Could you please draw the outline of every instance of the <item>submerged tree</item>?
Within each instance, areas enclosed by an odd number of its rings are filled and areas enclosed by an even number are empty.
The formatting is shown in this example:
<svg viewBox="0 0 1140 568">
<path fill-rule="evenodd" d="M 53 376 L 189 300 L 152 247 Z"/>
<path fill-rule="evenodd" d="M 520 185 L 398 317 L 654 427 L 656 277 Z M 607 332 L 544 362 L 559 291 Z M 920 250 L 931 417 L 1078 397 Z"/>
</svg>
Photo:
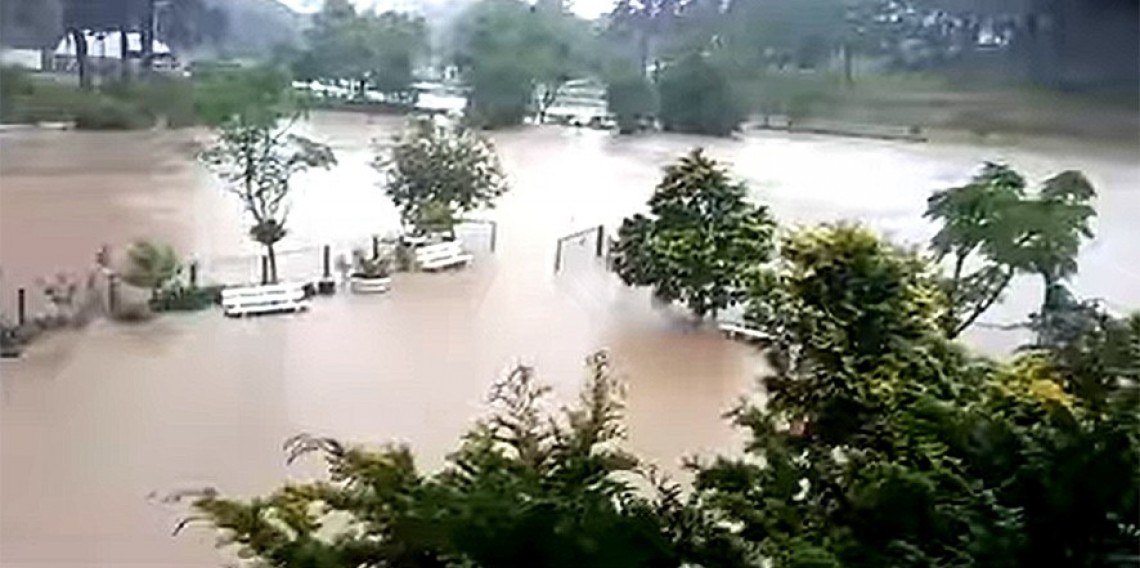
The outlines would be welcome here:
<svg viewBox="0 0 1140 568">
<path fill-rule="evenodd" d="M 938 260 L 950 258 L 954 266 L 943 287 L 948 297 L 949 305 L 943 324 L 948 336 L 955 337 L 968 327 L 1000 298 L 1017 269 L 1013 255 L 1024 235 L 1016 209 L 1024 202 L 1026 182 L 1021 175 L 1004 165 L 987 163 L 967 185 L 935 192 L 929 199 L 925 217 L 941 223 L 938 233 L 933 238 L 930 245 Z"/>
<path fill-rule="evenodd" d="M 1004 365 L 975 358 L 947 340 L 938 323 L 945 298 L 937 289 L 931 267 L 914 254 L 894 247 L 859 226 L 842 225 L 802 230 L 785 238 L 776 263 L 756 282 L 750 319 L 773 335 L 771 375 L 764 379 L 768 398 L 763 406 L 741 406 L 733 416 L 751 435 L 745 459 L 723 458 L 698 469 L 697 490 L 699 500 L 737 528 L 737 535 L 759 547 L 775 568 L 811 566 L 1025 566 L 1053 563 L 1075 566 L 1108 566 L 1133 554 L 1138 544 L 1140 446 L 1135 381 L 1114 382 L 1099 406 L 1072 389 L 1065 370 L 1040 354 L 1026 355 Z"/>
<path fill-rule="evenodd" d="M 519 0 L 482 0 L 470 6 L 457 26 L 454 59 L 471 91 L 468 99 L 467 117 L 472 123 L 489 128 L 517 125 L 532 111 L 542 115 L 555 100 L 563 84 L 573 77 L 584 74 L 590 64 L 593 39 L 588 23 L 576 17 L 559 2 L 540 2 L 534 6 Z"/>
<path fill-rule="evenodd" d="M 664 129 L 672 131 L 727 136 L 736 131 L 745 118 L 745 112 L 736 95 L 727 73 L 703 54 L 694 52 L 666 66 L 659 79 L 660 105 L 660 118 Z"/>
<path fill-rule="evenodd" d="M 199 154 L 199 159 L 221 179 L 225 190 L 237 196 L 252 222 L 250 238 L 266 247 L 270 281 L 277 281 L 277 261 L 274 245 L 285 237 L 291 179 L 294 175 L 312 168 L 328 168 L 336 163 L 334 154 L 328 146 L 291 132 L 292 127 L 303 115 L 303 109 L 289 91 L 289 76 L 274 68 L 263 67 L 250 70 L 217 70 L 208 73 L 196 87 L 195 104 L 198 115 L 219 129 L 216 140 Z"/>
<path fill-rule="evenodd" d="M 742 300 L 750 270 L 769 259 L 775 225 L 766 208 L 748 203 L 744 185 L 731 179 L 727 171 L 697 148 L 690 153 L 665 169 L 665 175 L 649 201 L 650 215 L 636 215 L 623 221 L 613 253 L 615 269 L 624 282 L 631 285 L 652 287 L 655 296 L 668 302 L 681 301 L 699 318 Z"/>
<path fill-rule="evenodd" d="M 399 12 L 389 11 L 379 14 L 356 10 L 347 0 L 329 0 L 324 3 L 321 11 L 313 15 L 313 25 L 305 32 L 309 47 L 297 55 L 293 67 L 306 79 L 341 80 L 350 83 L 355 96 L 363 99 L 367 88 L 371 87 L 388 96 L 392 101 L 407 102 L 413 95 L 411 88 L 413 81 L 412 71 L 418 59 L 426 53 L 428 46 L 426 25 L 422 18 Z"/>
<path fill-rule="evenodd" d="M 281 127 L 262 124 L 248 124 L 235 121 L 223 125 L 216 142 L 201 153 L 201 159 L 222 179 L 226 190 L 238 197 L 252 222 L 249 232 L 251 238 L 265 247 L 268 258 L 268 278 L 271 283 L 278 280 L 275 244 L 285 237 L 291 179 L 296 174 L 312 168 L 327 168 L 336 163 L 332 148 L 289 132 L 289 125 Z"/>
<path fill-rule="evenodd" d="M 287 485 L 269 495 L 246 501 L 227 499 L 212 490 L 184 493 L 174 498 L 192 498 L 196 518 L 216 526 L 243 557 L 274 566 L 395 566 L 418 567 L 469 566 L 583 566 L 674 567 L 709 556 L 713 547 L 721 549 L 721 557 L 731 561 L 731 548 L 721 546 L 727 533 L 684 511 L 674 487 L 647 494 L 637 488 L 648 480 L 642 463 L 619 447 L 624 435 L 622 420 L 622 386 L 613 375 L 605 352 L 587 358 L 587 378 L 578 403 L 555 414 L 545 410 L 549 388 L 538 384 L 533 369 L 518 366 L 491 390 L 492 414 L 469 431 L 440 472 L 419 472 L 408 447 L 354 448 L 332 439 L 297 436 L 287 444 L 290 462 L 308 453 L 318 453 L 327 461 L 330 480 Z"/>
<path fill-rule="evenodd" d="M 607 79 L 606 92 L 607 109 L 614 116 L 620 134 L 630 134 L 638 130 L 642 120 L 652 118 L 656 112 L 656 93 L 644 73 L 627 65 L 616 65 L 610 72 Z"/>
<path fill-rule="evenodd" d="M 942 285 L 950 303 L 942 326 L 950 337 L 956 337 L 998 300 L 1016 273 L 1040 275 L 1045 289 L 1041 314 L 1059 300 L 1060 284 L 1077 271 L 1077 256 L 1083 240 L 1092 236 L 1090 221 L 1096 215 L 1091 203 L 1096 193 L 1086 178 L 1077 171 L 1066 171 L 1046 180 L 1038 195 L 1027 195 L 1025 178 L 1009 167 L 988 162 L 967 185 L 936 192 L 929 198 L 926 217 L 941 222 L 941 227 L 930 243 L 937 259 L 952 258 L 954 268 Z"/>
<path fill-rule="evenodd" d="M 439 230 L 450 231 L 463 213 L 482 207 L 490 207 L 508 188 L 497 156 L 491 143 L 471 130 L 459 125 L 441 125 L 428 118 L 413 119 L 404 132 L 396 136 L 391 152 L 377 156 L 372 165 L 385 175 L 385 190 L 401 213 L 403 222 L 422 231 Z"/>
</svg>

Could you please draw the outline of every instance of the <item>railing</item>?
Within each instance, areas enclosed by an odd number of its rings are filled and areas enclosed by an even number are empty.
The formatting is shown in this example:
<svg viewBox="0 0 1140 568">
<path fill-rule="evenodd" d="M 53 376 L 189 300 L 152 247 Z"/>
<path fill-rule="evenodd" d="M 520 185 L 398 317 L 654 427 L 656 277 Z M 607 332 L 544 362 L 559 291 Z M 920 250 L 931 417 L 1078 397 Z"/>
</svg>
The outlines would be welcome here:
<svg viewBox="0 0 1140 568">
<path fill-rule="evenodd" d="M 591 235 L 595 235 L 595 256 L 601 258 L 605 251 L 605 236 L 604 225 L 598 225 L 598 226 L 585 229 L 564 236 L 557 239 L 556 244 L 556 250 L 554 262 L 554 273 L 558 273 L 562 267 L 563 244 L 567 241 L 575 239 L 583 239 Z"/>
</svg>

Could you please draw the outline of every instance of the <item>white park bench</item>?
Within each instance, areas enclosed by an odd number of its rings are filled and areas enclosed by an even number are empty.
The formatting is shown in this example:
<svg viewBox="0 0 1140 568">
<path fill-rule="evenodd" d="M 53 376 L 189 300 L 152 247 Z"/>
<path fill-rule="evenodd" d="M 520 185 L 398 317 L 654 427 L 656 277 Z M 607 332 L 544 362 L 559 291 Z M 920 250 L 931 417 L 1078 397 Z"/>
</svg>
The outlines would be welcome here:
<svg viewBox="0 0 1140 568">
<path fill-rule="evenodd" d="M 237 317 L 254 314 L 304 311 L 308 309 L 309 303 L 302 284 L 289 283 L 268 285 L 229 288 L 223 290 L 221 294 L 223 311 L 227 316 Z"/>
<path fill-rule="evenodd" d="M 758 329 L 749 327 L 739 322 L 722 321 L 718 323 L 718 328 L 727 338 L 737 338 L 749 342 L 765 342 L 771 340 L 771 336 L 763 331 Z"/>
<path fill-rule="evenodd" d="M 420 246 L 415 249 L 416 262 L 421 270 L 435 270 L 452 266 L 469 264 L 473 259 L 472 255 L 464 252 L 459 241 L 455 240 L 436 244 Z"/>
</svg>

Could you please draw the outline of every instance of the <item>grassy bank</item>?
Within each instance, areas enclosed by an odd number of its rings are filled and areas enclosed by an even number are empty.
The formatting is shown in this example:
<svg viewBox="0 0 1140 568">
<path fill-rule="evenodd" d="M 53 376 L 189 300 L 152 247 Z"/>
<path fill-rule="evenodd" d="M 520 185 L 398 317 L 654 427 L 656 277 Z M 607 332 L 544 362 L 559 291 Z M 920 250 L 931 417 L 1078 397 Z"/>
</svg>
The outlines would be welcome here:
<svg viewBox="0 0 1140 568">
<path fill-rule="evenodd" d="M 925 131 L 956 131 L 984 137 L 993 134 L 1072 137 L 1137 142 L 1140 120 L 1135 93 L 1067 93 L 1023 85 L 979 81 L 973 78 L 904 74 L 866 73 L 856 74 L 853 84 L 847 84 L 838 72 L 772 72 L 739 84 L 740 94 L 756 115 L 781 115 L 805 126 L 843 122 L 894 126 L 904 129 L 918 127 Z"/>
<path fill-rule="evenodd" d="M 81 129 L 132 129 L 149 128 L 159 123 L 177 127 L 194 123 L 193 98 L 191 84 L 185 79 L 161 76 L 127 82 L 109 82 L 90 90 L 80 89 L 74 82 L 74 78 L 42 74 L 33 74 L 11 69 L 2 69 L 0 74 L 0 123 L 15 124 L 32 124 L 42 122 L 71 122 Z"/>
</svg>

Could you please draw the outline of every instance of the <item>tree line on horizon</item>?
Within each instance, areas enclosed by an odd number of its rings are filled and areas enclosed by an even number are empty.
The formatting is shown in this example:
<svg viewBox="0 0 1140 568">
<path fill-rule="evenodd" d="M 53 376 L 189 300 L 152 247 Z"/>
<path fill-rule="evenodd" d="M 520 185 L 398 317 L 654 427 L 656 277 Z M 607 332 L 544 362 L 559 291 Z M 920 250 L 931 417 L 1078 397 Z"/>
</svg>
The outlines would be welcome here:
<svg viewBox="0 0 1140 568">
<path fill-rule="evenodd" d="M 419 14 L 358 9 L 348 0 L 327 0 L 317 13 L 294 22 L 291 37 L 261 55 L 288 65 L 297 77 L 341 80 L 375 89 L 397 101 L 407 101 L 416 70 L 426 67 L 455 67 L 471 94 L 470 117 L 488 127 L 515 125 L 527 114 L 543 115 L 568 79 L 596 77 L 607 85 L 607 100 L 623 131 L 634 130 L 649 117 L 658 118 L 665 129 L 715 134 L 730 133 L 756 104 L 755 84 L 759 83 L 764 114 L 801 115 L 825 95 L 796 86 L 792 71 L 837 73 L 844 85 L 856 82 L 862 60 L 890 69 L 952 74 L 975 68 L 977 77 L 1019 77 L 1044 86 L 1134 89 L 1140 64 L 1133 53 L 1140 50 L 1137 27 L 1120 24 L 1140 18 L 1140 0 L 1092 0 L 1080 3 L 858 0 L 617 0 L 609 12 L 596 20 L 582 19 L 562 1 L 480 0 L 464 4 L 459 14 L 430 20 Z M 223 36 L 252 32 L 251 11 L 237 11 L 213 0 L 171 0 L 156 7 L 155 0 L 48 1 L 34 7 L 25 0 L 4 0 L 5 21 L 69 31 L 73 36 L 83 29 L 156 31 L 158 36 L 183 50 L 218 43 Z"/>
</svg>

